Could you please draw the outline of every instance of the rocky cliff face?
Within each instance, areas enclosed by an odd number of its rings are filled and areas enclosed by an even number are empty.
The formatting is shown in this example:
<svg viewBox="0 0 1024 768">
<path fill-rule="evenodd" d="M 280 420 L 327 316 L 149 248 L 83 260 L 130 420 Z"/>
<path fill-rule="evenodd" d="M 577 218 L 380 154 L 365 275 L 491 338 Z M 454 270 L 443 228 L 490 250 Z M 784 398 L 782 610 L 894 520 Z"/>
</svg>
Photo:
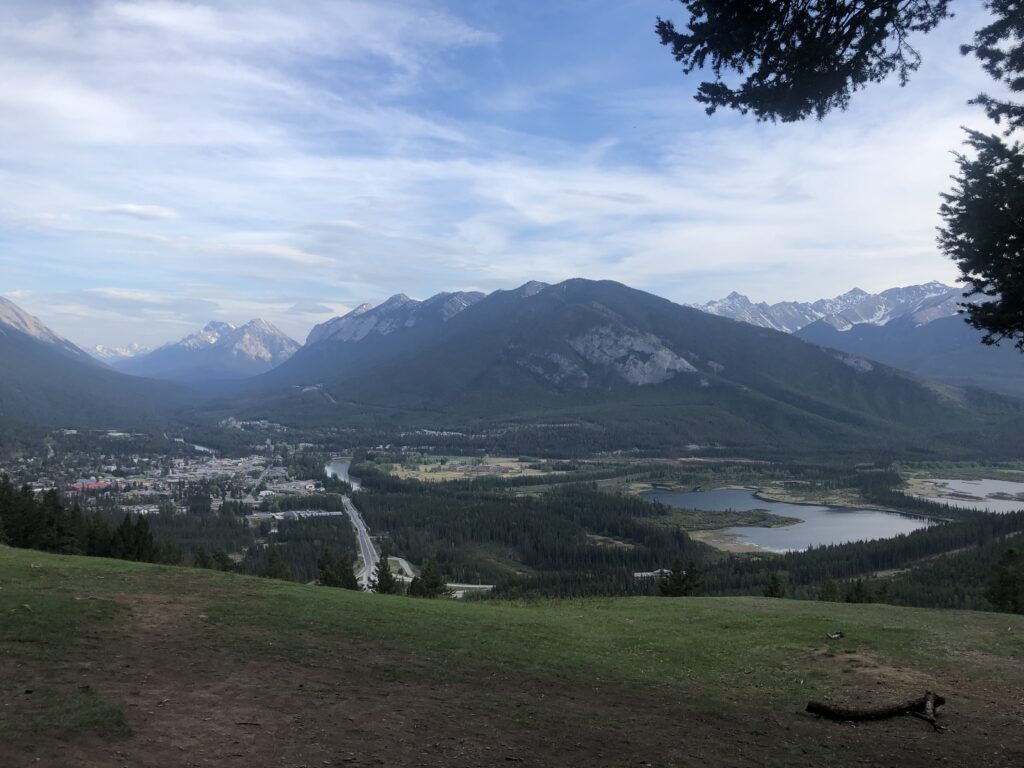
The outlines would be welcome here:
<svg viewBox="0 0 1024 768">
<path fill-rule="evenodd" d="M 402 328 L 410 328 L 427 319 L 436 319 L 445 322 L 484 298 L 484 294 L 475 292 L 440 293 L 424 301 L 413 300 L 404 294 L 396 294 L 379 305 L 363 304 L 345 315 L 315 326 L 307 337 L 306 346 L 327 342 L 357 342 L 372 334 L 386 336 Z"/>
<path fill-rule="evenodd" d="M 610 369 L 629 384 L 640 386 L 661 383 L 680 373 L 697 373 L 696 368 L 666 346 L 657 336 L 622 327 L 603 326 L 592 329 L 583 335 L 569 339 L 569 345 L 582 357 L 590 363 Z"/>
</svg>

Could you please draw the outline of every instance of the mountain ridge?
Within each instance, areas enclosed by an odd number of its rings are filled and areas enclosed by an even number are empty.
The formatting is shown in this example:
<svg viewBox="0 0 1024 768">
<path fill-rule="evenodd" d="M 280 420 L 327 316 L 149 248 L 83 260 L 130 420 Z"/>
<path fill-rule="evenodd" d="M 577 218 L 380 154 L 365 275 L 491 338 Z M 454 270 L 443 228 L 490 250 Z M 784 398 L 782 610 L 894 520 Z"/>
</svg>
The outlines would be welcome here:
<svg viewBox="0 0 1024 768">
<path fill-rule="evenodd" d="M 166 382 L 152 381 L 122 374 L 101 363 L 7 300 L 0 300 L 4 311 L 0 319 L 0 358 L 4 363 L 0 368 L 0 421 L 67 427 L 122 427 L 152 423 L 165 417 L 168 409 L 184 406 L 189 397 L 184 389 Z"/>
<path fill-rule="evenodd" d="M 788 333 L 792 333 L 822 319 L 842 332 L 862 323 L 881 325 L 909 314 L 915 314 L 929 306 L 944 316 L 957 313 L 959 301 L 965 301 L 963 289 L 933 281 L 926 284 L 896 287 L 874 294 L 855 288 L 836 297 L 809 302 L 784 301 L 773 304 L 752 301 L 744 295 L 734 291 L 725 298 L 691 306 L 709 313 Z"/>
<path fill-rule="evenodd" d="M 260 374 L 272 369 L 292 356 L 299 348 L 299 344 L 267 321 L 257 318 L 239 326 L 221 321 L 210 321 L 201 329 L 176 342 L 169 343 L 149 352 L 111 361 L 112 366 L 123 373 L 175 381 L 189 382 L 240 379 Z"/>
<path fill-rule="evenodd" d="M 965 297 L 965 289 L 933 282 L 922 285 L 894 288 L 874 295 L 856 289 L 833 299 L 809 303 L 781 302 L 771 305 L 751 302 L 744 296 L 734 292 L 724 299 L 698 306 L 704 311 L 762 327 L 772 327 L 813 343 L 895 367 L 926 378 L 958 386 L 976 386 L 1005 395 L 1024 398 L 1024 357 L 1012 349 L 982 345 L 982 332 L 968 326 L 961 315 L 961 304 L 981 300 L 985 297 Z"/>
<path fill-rule="evenodd" d="M 900 442 L 910 434 L 945 431 L 961 439 L 978 418 L 993 424 L 992 413 L 1005 413 L 1012 422 L 1024 407 L 983 392 L 939 385 L 847 353 L 825 349 L 774 330 L 737 323 L 613 282 L 576 279 L 550 286 L 494 292 L 446 319 L 434 312 L 406 325 L 409 302 L 397 300 L 347 317 L 360 323 L 371 312 L 379 312 L 371 331 L 318 337 L 275 370 L 247 381 L 226 406 L 231 414 L 348 424 L 395 415 L 402 423 L 566 419 L 661 433 L 675 431 L 689 443 L 716 441 L 781 445 L 791 439 L 833 440 L 838 444 L 871 439 Z"/>
</svg>

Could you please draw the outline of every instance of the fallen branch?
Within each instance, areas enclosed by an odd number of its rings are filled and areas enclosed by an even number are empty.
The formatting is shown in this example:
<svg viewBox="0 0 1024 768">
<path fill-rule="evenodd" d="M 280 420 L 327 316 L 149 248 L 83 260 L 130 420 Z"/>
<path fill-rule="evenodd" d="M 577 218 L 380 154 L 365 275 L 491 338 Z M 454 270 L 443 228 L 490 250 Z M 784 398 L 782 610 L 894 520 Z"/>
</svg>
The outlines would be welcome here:
<svg viewBox="0 0 1024 768">
<path fill-rule="evenodd" d="M 893 706 L 871 709 L 834 707 L 827 704 L 812 701 L 807 704 L 806 711 L 831 720 L 846 722 L 881 720 L 908 715 L 922 719 L 930 723 L 935 730 L 944 730 L 935 719 L 935 709 L 945 703 L 945 698 L 929 691 L 922 697 Z"/>
</svg>

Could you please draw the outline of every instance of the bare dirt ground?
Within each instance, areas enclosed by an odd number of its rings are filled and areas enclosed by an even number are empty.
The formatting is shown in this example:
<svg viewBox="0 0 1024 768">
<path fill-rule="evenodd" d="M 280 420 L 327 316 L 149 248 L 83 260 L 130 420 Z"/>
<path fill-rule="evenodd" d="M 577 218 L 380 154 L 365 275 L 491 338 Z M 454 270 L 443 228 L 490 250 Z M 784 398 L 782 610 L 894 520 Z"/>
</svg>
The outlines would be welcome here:
<svg viewBox="0 0 1024 768">
<path fill-rule="evenodd" d="M 475 682 L 446 683 L 446 669 L 404 677 L 403 661 L 375 648 L 350 648 L 330 656 L 274 661 L 272 637 L 263 638 L 258 652 L 224 645 L 202 613 L 199 601 L 155 595 L 135 595 L 130 600 L 131 617 L 126 626 L 101 630 L 104 636 L 92 638 L 108 651 L 92 662 L 71 658 L 55 672 L 68 686 L 89 686 L 124 709 L 131 734 L 107 739 L 89 736 L 34 747 L 0 742 L 0 766 L 218 766 L 453 766 L 708 766 L 821 765 L 896 766 L 1024 766 L 1024 690 L 1009 691 L 999 683 L 946 678 L 948 705 L 940 711 L 948 730 L 938 734 L 922 721 L 906 718 L 857 726 L 822 721 L 797 711 L 774 711 L 754 695 L 734 696 L 726 709 L 715 711 L 697 697 L 660 697 L 634 687 L 554 674 L 541 678 L 500 666 L 481 670 Z M 866 655 L 832 655 L 824 646 L 814 660 L 840 676 L 844 696 L 861 704 L 886 703 L 919 695 L 934 682 L 921 673 L 882 666 Z"/>
</svg>

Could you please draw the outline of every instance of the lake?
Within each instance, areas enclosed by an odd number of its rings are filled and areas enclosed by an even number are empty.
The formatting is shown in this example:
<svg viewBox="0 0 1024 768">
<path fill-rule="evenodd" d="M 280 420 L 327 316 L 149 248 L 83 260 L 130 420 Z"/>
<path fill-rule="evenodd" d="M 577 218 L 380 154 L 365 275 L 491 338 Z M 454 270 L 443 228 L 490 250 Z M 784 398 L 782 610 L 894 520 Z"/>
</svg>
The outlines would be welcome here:
<svg viewBox="0 0 1024 768">
<path fill-rule="evenodd" d="M 942 479 L 927 479 L 916 482 L 927 489 L 924 493 L 914 494 L 922 498 L 961 507 L 996 513 L 1004 513 L 1024 510 L 1024 499 L 1000 498 L 991 498 L 996 494 L 1013 497 L 1024 494 L 1024 483 L 990 479 L 964 480 Z"/>
<path fill-rule="evenodd" d="M 799 518 L 802 522 L 788 526 L 775 528 L 744 526 L 725 528 L 723 532 L 736 537 L 742 543 L 777 552 L 801 550 L 814 546 L 893 537 L 931 525 L 927 520 L 910 516 L 873 510 L 798 504 L 763 500 L 755 497 L 755 491 L 748 489 L 717 489 L 708 491 L 689 492 L 666 490 L 652 490 L 641 494 L 644 498 L 678 508 L 712 511 L 748 511 L 762 509 L 779 516 Z"/>
<path fill-rule="evenodd" d="M 351 460 L 335 460 L 325 465 L 325 473 L 330 477 L 334 477 L 348 483 L 352 487 L 353 491 L 358 491 L 361 486 L 359 481 L 349 475 L 349 469 L 351 464 Z"/>
</svg>

